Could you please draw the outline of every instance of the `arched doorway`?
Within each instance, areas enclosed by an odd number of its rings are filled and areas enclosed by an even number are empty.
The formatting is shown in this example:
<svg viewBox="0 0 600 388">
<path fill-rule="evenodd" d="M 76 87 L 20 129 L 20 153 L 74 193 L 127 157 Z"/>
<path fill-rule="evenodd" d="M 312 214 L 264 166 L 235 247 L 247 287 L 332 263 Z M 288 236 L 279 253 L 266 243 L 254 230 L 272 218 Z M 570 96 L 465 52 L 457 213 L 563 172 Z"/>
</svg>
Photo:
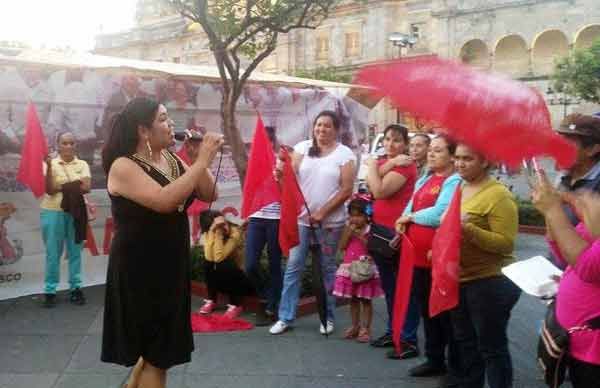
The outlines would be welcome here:
<svg viewBox="0 0 600 388">
<path fill-rule="evenodd" d="M 590 25 L 583 28 L 576 34 L 574 42 L 576 49 L 587 48 L 592 45 L 593 41 L 600 38 L 600 25 Z"/>
<path fill-rule="evenodd" d="M 538 75 L 547 75 L 553 72 L 555 59 L 568 55 L 569 45 L 566 35 L 561 30 L 549 30 L 541 33 L 534 39 L 532 47 L 532 59 L 533 71 Z"/>
<path fill-rule="evenodd" d="M 509 35 L 500 39 L 496 45 L 494 52 L 494 69 L 499 72 L 507 73 L 515 77 L 523 76 L 529 72 L 529 57 L 527 44 L 521 36 L 517 35 Z"/>
<path fill-rule="evenodd" d="M 483 70 L 489 69 L 490 63 L 489 51 L 486 43 L 479 39 L 474 39 L 469 41 L 463 45 L 460 51 L 460 59 L 462 62 Z"/>
</svg>

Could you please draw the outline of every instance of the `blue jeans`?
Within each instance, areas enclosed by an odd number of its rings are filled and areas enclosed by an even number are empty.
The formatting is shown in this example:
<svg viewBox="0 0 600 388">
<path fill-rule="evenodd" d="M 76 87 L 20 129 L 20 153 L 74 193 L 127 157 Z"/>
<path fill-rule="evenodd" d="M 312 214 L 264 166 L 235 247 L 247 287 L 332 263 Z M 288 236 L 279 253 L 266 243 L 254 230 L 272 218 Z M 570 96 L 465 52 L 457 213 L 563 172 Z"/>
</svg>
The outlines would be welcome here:
<svg viewBox="0 0 600 388">
<path fill-rule="evenodd" d="M 372 254 L 380 276 L 381 284 L 385 297 L 388 316 L 386 330 L 386 334 L 391 335 L 392 331 L 391 325 L 394 307 L 394 300 L 399 262 L 399 258 L 391 259 L 385 258 Z M 404 324 L 401 335 L 401 339 L 406 342 L 416 345 L 418 341 L 418 328 L 420 321 L 420 309 L 416 293 L 411 291 L 409 302 Z"/>
<path fill-rule="evenodd" d="M 300 244 L 290 250 L 290 254 L 284 275 L 283 286 L 279 310 L 279 319 L 289 324 L 295 319 L 298 302 L 301 288 L 302 276 L 312 240 L 312 232 L 310 228 L 305 226 L 299 225 L 299 234 Z M 321 265 L 325 287 L 327 291 L 327 320 L 333 321 L 336 301 L 332 293 L 337 267 L 335 261 L 338 243 L 340 238 L 343 227 L 336 228 L 320 228 L 315 230 L 318 241 L 321 246 Z"/>
<path fill-rule="evenodd" d="M 41 225 L 42 235 L 46 250 L 45 293 L 50 294 L 55 294 L 58 285 L 60 281 L 60 260 L 66 245 L 69 267 L 69 282 L 71 290 L 81 287 L 81 251 L 84 243 L 75 244 L 75 230 L 73 217 L 64 211 L 41 209 Z"/>
<path fill-rule="evenodd" d="M 282 252 L 278 241 L 279 219 L 250 218 L 247 229 L 246 243 L 245 248 L 245 270 L 249 278 L 252 282 L 261 298 L 267 300 L 267 308 L 274 312 L 279 303 L 282 287 L 283 277 L 281 264 Z M 266 281 L 261 273 L 260 258 L 265 245 L 267 246 L 269 265 L 270 282 Z"/>
<path fill-rule="evenodd" d="M 459 305 L 450 312 L 452 331 L 458 350 L 457 380 L 460 388 L 483 388 L 487 377 L 487 381 L 490 388 L 511 388 L 513 381 L 513 372 L 511 359 L 508 346 L 507 329 L 512 309 L 519 299 L 520 291 L 509 279 L 503 276 L 498 276 L 461 283 L 460 288 Z"/>
</svg>

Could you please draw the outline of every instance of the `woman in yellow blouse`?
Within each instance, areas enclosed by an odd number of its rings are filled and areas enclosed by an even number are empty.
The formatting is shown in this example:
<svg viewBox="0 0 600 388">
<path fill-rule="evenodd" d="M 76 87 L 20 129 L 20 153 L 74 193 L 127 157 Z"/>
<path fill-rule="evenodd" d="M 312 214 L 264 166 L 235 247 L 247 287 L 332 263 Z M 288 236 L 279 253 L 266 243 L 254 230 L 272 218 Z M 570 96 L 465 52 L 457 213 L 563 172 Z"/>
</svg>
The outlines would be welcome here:
<svg viewBox="0 0 600 388">
<path fill-rule="evenodd" d="M 219 292 L 226 294 L 229 298 L 229 305 L 224 315 L 234 319 L 242 312 L 241 297 L 245 296 L 256 295 L 256 291 L 246 274 L 241 270 L 242 262 L 243 237 L 240 228 L 227 222 L 222 213 L 214 210 L 206 210 L 200 213 L 200 225 L 204 235 L 204 254 L 205 258 L 204 271 L 208 294 L 208 297 L 198 312 L 202 314 L 210 314 L 216 306 L 217 297 Z"/>
<path fill-rule="evenodd" d="M 61 204 L 63 197 L 63 184 L 79 181 L 82 194 L 90 191 L 91 178 L 89 166 L 85 161 L 77 158 L 75 137 L 71 132 L 65 132 L 56 137 L 58 156 L 54 158 L 47 157 L 44 167 L 46 192 L 41 202 L 41 223 L 42 235 L 46 250 L 45 293 L 44 307 L 52 307 L 56 306 L 56 289 L 60 279 L 60 259 L 66 246 L 69 269 L 70 299 L 72 304 L 83 305 L 86 301 L 81 289 L 81 254 L 83 242 L 76 243 L 75 232 L 75 226 L 73 217 L 62 209 Z"/>
<path fill-rule="evenodd" d="M 514 261 L 513 252 L 518 229 L 518 215 L 516 203 L 510 191 L 502 184 L 488 175 L 491 165 L 485 157 L 462 143 L 456 148 L 455 161 L 456 170 L 463 180 L 461 209 L 462 217 L 462 240 L 460 264 L 460 295 L 459 304 L 451 313 L 453 335 L 458 347 L 460 358 L 456 376 L 450 376 L 449 386 L 476 388 L 484 388 L 486 377 L 490 388 L 512 388 L 513 375 L 511 359 L 508 347 L 507 328 L 511 312 L 520 295 L 520 290 L 500 272 L 502 267 Z"/>
</svg>

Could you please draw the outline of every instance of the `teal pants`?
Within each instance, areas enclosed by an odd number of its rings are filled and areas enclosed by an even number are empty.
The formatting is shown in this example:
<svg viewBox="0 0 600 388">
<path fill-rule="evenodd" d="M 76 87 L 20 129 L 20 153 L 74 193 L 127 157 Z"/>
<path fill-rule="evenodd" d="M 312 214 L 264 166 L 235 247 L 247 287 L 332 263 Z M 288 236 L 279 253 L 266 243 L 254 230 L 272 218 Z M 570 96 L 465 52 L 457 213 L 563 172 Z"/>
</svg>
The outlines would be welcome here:
<svg viewBox="0 0 600 388">
<path fill-rule="evenodd" d="M 42 235 L 46 250 L 45 293 L 50 294 L 55 294 L 58 285 L 60 281 L 60 262 L 65 246 L 67 251 L 67 257 L 69 265 L 69 282 L 71 290 L 81 287 L 81 254 L 83 243 L 75 244 L 75 230 L 73 217 L 69 214 L 63 211 L 41 209 L 41 223 Z"/>
</svg>

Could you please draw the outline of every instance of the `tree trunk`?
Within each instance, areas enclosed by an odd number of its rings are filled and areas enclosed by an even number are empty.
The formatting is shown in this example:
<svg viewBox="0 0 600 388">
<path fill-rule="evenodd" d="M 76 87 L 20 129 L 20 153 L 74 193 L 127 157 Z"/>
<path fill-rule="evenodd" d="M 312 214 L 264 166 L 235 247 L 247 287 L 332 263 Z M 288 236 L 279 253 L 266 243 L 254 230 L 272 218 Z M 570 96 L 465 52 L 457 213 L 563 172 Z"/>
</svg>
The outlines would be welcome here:
<svg viewBox="0 0 600 388">
<path fill-rule="evenodd" d="M 235 99 L 231 90 L 228 92 L 224 90 L 221 108 L 221 112 L 223 123 L 223 131 L 226 143 L 231 147 L 232 158 L 239 177 L 241 186 L 243 187 L 246 173 L 248 157 L 244 143 L 239 130 L 237 126 L 237 122 L 235 112 L 236 111 L 237 97 Z"/>
</svg>

